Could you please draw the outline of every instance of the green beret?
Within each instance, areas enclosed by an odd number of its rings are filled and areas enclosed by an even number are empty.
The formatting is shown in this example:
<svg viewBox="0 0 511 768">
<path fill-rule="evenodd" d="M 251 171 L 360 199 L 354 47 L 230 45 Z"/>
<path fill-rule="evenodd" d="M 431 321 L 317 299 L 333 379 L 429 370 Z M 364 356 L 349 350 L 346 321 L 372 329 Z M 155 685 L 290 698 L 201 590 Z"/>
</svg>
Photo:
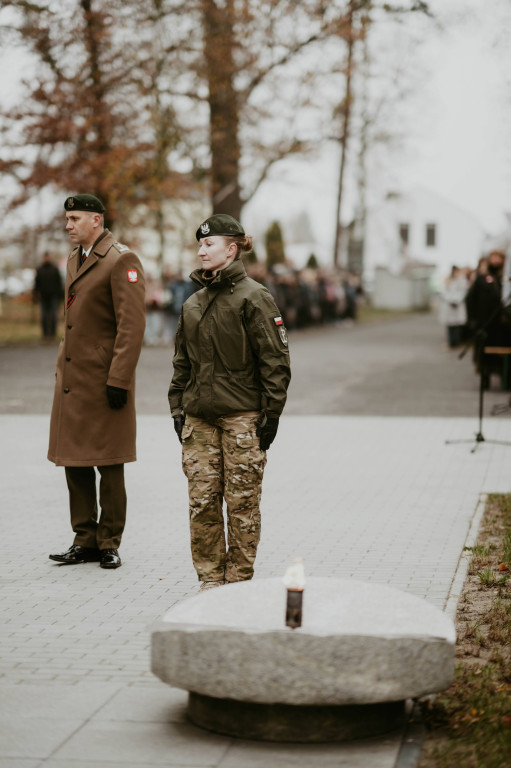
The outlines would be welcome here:
<svg viewBox="0 0 511 768">
<path fill-rule="evenodd" d="M 64 204 L 65 211 L 86 211 L 98 213 L 104 213 L 105 208 L 100 199 L 90 194 L 78 194 L 67 198 Z"/>
<path fill-rule="evenodd" d="M 231 216 L 226 214 L 215 214 L 204 221 L 199 227 L 196 232 L 196 238 L 198 242 L 202 237 L 220 235 L 235 237 L 245 235 L 242 225 L 235 219 Z"/>
</svg>

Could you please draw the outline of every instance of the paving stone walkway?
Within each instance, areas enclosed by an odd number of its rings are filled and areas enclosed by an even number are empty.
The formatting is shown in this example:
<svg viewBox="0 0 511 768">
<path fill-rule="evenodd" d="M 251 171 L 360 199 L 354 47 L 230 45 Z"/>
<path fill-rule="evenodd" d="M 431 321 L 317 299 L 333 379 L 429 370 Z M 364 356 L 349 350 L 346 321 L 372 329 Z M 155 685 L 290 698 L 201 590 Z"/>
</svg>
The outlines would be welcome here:
<svg viewBox="0 0 511 768">
<path fill-rule="evenodd" d="M 1 442 L 3 547 L 0 568 L 2 594 L 0 630 L 1 668 L 0 768 L 132 766 L 166 765 L 175 768 L 220 768 L 301 767 L 395 768 L 402 735 L 340 745 L 282 745 L 242 742 L 200 731 L 184 721 L 186 694 L 163 685 L 149 671 L 149 626 L 175 602 L 193 594 L 197 586 L 190 560 L 187 524 L 186 483 L 180 467 L 180 451 L 168 417 L 156 415 L 139 417 L 139 462 L 127 466 L 128 524 L 122 547 L 123 568 L 106 572 L 93 563 L 68 568 L 48 561 L 48 554 L 71 544 L 63 470 L 44 461 L 49 417 L 37 415 L 4 415 L 0 417 Z M 263 531 L 255 578 L 280 576 L 294 556 L 301 555 L 310 576 L 333 576 L 389 584 L 453 611 L 463 569 L 463 548 L 486 492 L 509 492 L 511 447 L 484 443 L 471 455 L 471 442 L 445 446 L 445 439 L 473 439 L 474 419 L 298 416 L 284 416 L 276 443 L 270 451 L 263 493 Z M 493 418 L 486 431 L 486 439 L 511 440 L 511 420 Z"/>
<path fill-rule="evenodd" d="M 149 626 L 176 602 L 192 595 L 198 588 L 189 553 L 186 484 L 165 398 L 171 369 L 170 349 L 143 349 L 137 386 L 139 462 L 127 466 L 128 522 L 121 550 L 124 567 L 110 572 L 92 563 L 68 568 L 49 561 L 48 553 L 65 549 L 72 543 L 64 471 L 45 461 L 56 347 L 0 348 L 0 439 L 2 555 L 0 565 L 0 768 L 119 768 L 159 766 L 186 768 L 404 768 L 400 756 L 403 734 L 348 744 L 301 745 L 242 742 L 201 731 L 185 721 L 186 693 L 164 685 L 149 672 Z M 443 330 L 431 316 L 417 316 L 374 326 L 328 328 L 290 334 L 293 372 L 289 401 L 275 444 L 270 449 L 263 490 L 263 528 L 255 578 L 280 577 L 294 556 L 302 556 L 309 576 L 331 576 L 388 584 L 422 597 L 453 614 L 467 567 L 463 546 L 475 536 L 486 493 L 511 491 L 511 446 L 492 444 L 490 440 L 511 441 L 511 418 L 490 416 L 492 406 L 508 400 L 495 380 L 485 398 L 484 443 L 470 454 L 477 428 L 477 383 L 469 354 L 462 360 L 444 345 Z M 445 441 L 457 439 L 468 442 L 446 446 Z"/>
</svg>

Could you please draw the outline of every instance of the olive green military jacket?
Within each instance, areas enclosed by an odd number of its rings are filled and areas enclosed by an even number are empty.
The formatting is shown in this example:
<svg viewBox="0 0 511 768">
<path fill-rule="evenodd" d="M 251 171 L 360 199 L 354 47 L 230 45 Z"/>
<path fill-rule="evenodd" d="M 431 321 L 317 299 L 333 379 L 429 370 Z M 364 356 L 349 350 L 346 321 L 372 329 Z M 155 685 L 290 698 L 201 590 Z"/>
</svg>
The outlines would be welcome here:
<svg viewBox="0 0 511 768">
<path fill-rule="evenodd" d="M 204 279 L 202 269 L 192 273 L 191 279 L 203 287 L 186 301 L 182 309 L 176 334 L 173 377 L 169 389 L 169 402 L 173 417 L 183 412 L 206 420 L 233 413 L 251 411 L 262 411 L 271 416 L 280 416 L 285 404 L 291 374 L 287 335 L 278 309 L 269 291 L 259 283 L 247 276 L 243 263 L 238 259 L 210 280 Z"/>
</svg>

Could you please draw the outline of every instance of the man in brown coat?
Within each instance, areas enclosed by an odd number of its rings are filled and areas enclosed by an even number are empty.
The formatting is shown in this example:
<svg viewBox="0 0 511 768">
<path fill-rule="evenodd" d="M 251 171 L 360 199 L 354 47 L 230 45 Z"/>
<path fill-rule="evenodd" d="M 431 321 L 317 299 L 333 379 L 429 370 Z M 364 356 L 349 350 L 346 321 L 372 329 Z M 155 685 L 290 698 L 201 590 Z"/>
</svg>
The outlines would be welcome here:
<svg viewBox="0 0 511 768">
<path fill-rule="evenodd" d="M 81 194 L 67 198 L 64 205 L 67 219 L 66 229 L 75 248 L 68 259 L 66 285 L 65 334 L 58 351 L 55 392 L 51 417 L 48 459 L 59 466 L 64 466 L 70 499 L 71 524 L 75 535 L 73 545 L 66 552 L 49 555 L 50 559 L 66 565 L 98 561 L 103 568 L 117 568 L 122 564 L 118 552 L 126 517 L 126 494 L 124 482 L 124 463 L 136 460 L 135 371 L 143 341 L 145 325 L 145 286 L 143 269 L 140 260 L 127 246 L 118 244 L 109 230 L 104 228 L 104 205 L 93 195 Z M 98 521 L 95 466 L 100 474 L 99 493 L 100 513 Z"/>
</svg>

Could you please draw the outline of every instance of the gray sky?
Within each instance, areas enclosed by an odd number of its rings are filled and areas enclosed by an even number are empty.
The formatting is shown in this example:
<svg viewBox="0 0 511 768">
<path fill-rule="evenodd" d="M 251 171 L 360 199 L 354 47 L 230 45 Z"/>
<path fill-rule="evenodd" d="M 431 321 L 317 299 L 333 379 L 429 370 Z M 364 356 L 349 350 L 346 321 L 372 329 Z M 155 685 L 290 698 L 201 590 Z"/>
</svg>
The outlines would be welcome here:
<svg viewBox="0 0 511 768">
<path fill-rule="evenodd" d="M 437 0 L 432 3 L 446 21 L 445 30 L 431 41 L 422 52 L 432 72 L 416 116 L 425 115 L 427 131 L 420 135 L 420 149 L 414 162 L 403 174 L 407 184 L 417 180 L 477 214 L 486 228 L 495 229 L 501 225 L 504 211 L 511 211 L 511 152 L 509 138 L 511 123 L 511 48 L 508 41 L 511 30 L 511 3 L 507 0 Z"/>
<path fill-rule="evenodd" d="M 392 176 L 383 181 L 402 191 L 417 185 L 425 186 L 474 213 L 489 232 L 497 232 L 503 225 L 505 211 L 511 211 L 511 151 L 509 137 L 511 125 L 511 44 L 511 0 L 429 0 L 443 27 L 439 32 L 425 26 L 424 43 L 418 47 L 415 64 L 421 75 L 414 94 L 405 107 L 407 138 L 405 146 L 392 161 Z M 338 147 L 331 146 L 312 162 L 295 162 L 277 166 L 272 181 L 265 183 L 243 216 L 255 224 L 269 217 L 276 218 L 306 210 L 320 222 L 320 229 L 330 241 L 333 225 L 338 165 Z M 0 55 L 2 71 L 1 99 L 3 103 L 13 102 L 20 77 L 26 74 L 26 61 L 20 52 Z M 353 200 L 348 199 L 344 218 L 350 218 Z M 385 193 L 380 178 L 379 191 Z"/>
<path fill-rule="evenodd" d="M 496 233 L 505 225 L 505 211 L 511 211 L 511 142 L 509 138 L 511 126 L 511 0 L 429 0 L 442 26 L 439 31 L 426 24 L 423 42 L 417 48 L 413 64 L 419 74 L 414 93 L 401 108 L 405 119 L 406 141 L 399 151 L 388 157 L 390 172 L 382 179 L 370 178 L 370 185 L 383 194 L 389 189 L 400 191 L 422 185 L 473 213 L 489 233 Z M 332 145 L 313 163 L 299 162 L 274 169 L 273 180 L 262 187 L 245 211 L 250 225 L 260 228 L 267 216 L 285 218 L 288 212 L 308 211 L 326 242 L 331 242 L 335 212 L 335 199 L 340 149 Z M 347 196 L 343 219 L 348 221 L 353 211 L 353 200 Z"/>
</svg>

